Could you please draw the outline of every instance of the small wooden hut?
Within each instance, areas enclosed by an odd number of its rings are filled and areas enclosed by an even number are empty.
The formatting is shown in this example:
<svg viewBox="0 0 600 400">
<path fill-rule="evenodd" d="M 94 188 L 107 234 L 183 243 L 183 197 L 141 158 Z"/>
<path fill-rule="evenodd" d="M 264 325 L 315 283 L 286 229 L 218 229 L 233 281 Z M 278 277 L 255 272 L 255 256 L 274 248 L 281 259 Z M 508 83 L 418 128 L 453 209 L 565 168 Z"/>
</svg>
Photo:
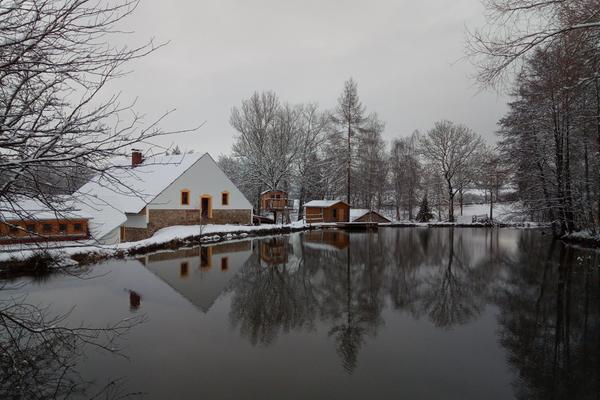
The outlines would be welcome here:
<svg viewBox="0 0 600 400">
<path fill-rule="evenodd" d="M 281 190 L 268 190 L 261 193 L 260 198 L 260 204 L 261 212 L 272 213 L 274 222 L 277 223 L 277 219 L 278 215 L 281 215 L 283 220 L 287 223 L 291 222 L 289 214 L 292 209 L 293 211 L 293 201 L 288 200 L 288 193 Z"/>
<path fill-rule="evenodd" d="M 375 211 L 366 209 L 351 209 L 350 212 L 350 221 L 357 223 L 390 223 L 390 220 L 379 213 Z"/>
<path fill-rule="evenodd" d="M 343 201 L 339 200 L 314 200 L 305 204 L 305 218 L 308 223 L 326 223 L 349 222 L 350 205 Z"/>
</svg>

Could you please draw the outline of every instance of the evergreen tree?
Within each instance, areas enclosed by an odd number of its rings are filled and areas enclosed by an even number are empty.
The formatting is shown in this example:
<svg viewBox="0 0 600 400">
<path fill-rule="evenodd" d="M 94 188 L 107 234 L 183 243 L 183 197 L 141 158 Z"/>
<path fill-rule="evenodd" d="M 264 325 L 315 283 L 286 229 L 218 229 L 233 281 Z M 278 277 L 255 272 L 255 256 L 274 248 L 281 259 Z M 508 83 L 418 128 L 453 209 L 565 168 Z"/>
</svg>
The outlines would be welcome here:
<svg viewBox="0 0 600 400">
<path fill-rule="evenodd" d="M 428 222 L 434 218 L 434 216 L 429 207 L 428 202 L 427 195 L 426 193 L 422 200 L 419 211 L 416 218 L 418 222 Z"/>
<path fill-rule="evenodd" d="M 346 187 L 346 195 L 348 203 L 351 203 L 351 196 L 353 157 L 356 151 L 356 137 L 364 128 L 367 118 L 365 115 L 365 109 L 360 100 L 358 94 L 357 85 L 352 78 L 344 83 L 344 91 L 338 100 L 338 104 L 332 116 L 332 120 L 334 123 L 333 137 L 338 151 L 337 152 L 336 162 L 345 164 L 336 166 L 338 171 L 345 169 Z"/>
</svg>

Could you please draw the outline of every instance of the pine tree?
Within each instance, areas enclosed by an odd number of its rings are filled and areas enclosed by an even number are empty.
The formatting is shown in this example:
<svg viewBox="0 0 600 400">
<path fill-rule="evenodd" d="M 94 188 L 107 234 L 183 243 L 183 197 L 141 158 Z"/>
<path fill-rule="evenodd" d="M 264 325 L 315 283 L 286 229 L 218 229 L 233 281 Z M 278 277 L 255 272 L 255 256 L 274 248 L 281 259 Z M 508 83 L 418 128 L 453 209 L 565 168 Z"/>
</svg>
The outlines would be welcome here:
<svg viewBox="0 0 600 400">
<path fill-rule="evenodd" d="M 335 133 L 341 137 L 338 138 L 344 137 L 345 142 L 343 146 L 343 160 L 337 160 L 344 162 L 346 175 L 346 192 L 347 202 L 351 204 L 351 190 L 352 180 L 351 176 L 353 164 L 353 155 L 355 151 L 355 136 L 363 129 L 367 119 L 365 116 L 365 109 L 360 100 L 358 94 L 357 85 L 352 78 L 344 83 L 344 91 L 338 100 L 338 104 L 332 117 L 335 127 Z M 341 141 L 337 143 L 341 147 Z"/>
<path fill-rule="evenodd" d="M 416 218 L 418 222 L 428 222 L 434 218 L 434 216 L 429 207 L 428 202 L 427 196 L 426 193 L 422 200 L 419 211 Z"/>
</svg>

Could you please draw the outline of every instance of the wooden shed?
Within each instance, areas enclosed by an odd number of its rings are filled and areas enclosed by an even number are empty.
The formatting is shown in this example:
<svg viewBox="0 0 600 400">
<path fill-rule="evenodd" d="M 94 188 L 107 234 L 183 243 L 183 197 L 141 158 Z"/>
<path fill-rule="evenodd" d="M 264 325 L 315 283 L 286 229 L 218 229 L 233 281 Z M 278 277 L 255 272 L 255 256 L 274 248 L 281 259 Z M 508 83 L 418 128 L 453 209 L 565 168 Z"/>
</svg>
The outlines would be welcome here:
<svg viewBox="0 0 600 400">
<path fill-rule="evenodd" d="M 366 209 L 351 209 L 350 212 L 350 221 L 358 223 L 390 223 L 390 220 L 379 213 L 375 211 Z"/>
<path fill-rule="evenodd" d="M 0 244 L 7 244 L 52 241 L 72 241 L 89 239 L 89 217 L 80 211 L 70 210 L 70 206 L 63 204 L 55 206 L 57 210 L 61 209 L 65 211 L 58 212 L 38 200 L 22 198 L 12 204 L 0 203 Z"/>
<path fill-rule="evenodd" d="M 284 210 L 288 205 L 288 193 L 284 191 L 280 190 L 269 190 L 261 193 L 260 198 L 260 204 L 261 210 L 266 211 L 275 211 Z"/>
<path fill-rule="evenodd" d="M 305 218 L 308 223 L 326 223 L 349 222 L 350 212 L 350 205 L 343 201 L 339 200 L 314 200 L 305 204 Z"/>
</svg>

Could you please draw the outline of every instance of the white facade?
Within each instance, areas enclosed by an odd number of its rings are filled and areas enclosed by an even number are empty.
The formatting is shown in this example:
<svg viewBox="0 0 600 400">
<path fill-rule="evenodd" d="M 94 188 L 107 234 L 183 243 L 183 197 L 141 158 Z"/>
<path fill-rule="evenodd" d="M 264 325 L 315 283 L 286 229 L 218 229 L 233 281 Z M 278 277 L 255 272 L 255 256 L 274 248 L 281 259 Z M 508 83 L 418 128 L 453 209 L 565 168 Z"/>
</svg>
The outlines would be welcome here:
<svg viewBox="0 0 600 400">
<path fill-rule="evenodd" d="M 213 210 L 252 210 L 252 205 L 219 167 L 210 155 L 207 153 L 202 157 L 180 176 L 176 179 L 154 199 L 147 206 L 148 209 L 174 210 L 189 209 L 199 209 L 202 196 L 211 196 Z M 189 205 L 181 205 L 181 192 L 184 190 L 189 191 Z M 221 201 L 223 192 L 229 193 L 229 205 L 223 205 Z"/>
</svg>

